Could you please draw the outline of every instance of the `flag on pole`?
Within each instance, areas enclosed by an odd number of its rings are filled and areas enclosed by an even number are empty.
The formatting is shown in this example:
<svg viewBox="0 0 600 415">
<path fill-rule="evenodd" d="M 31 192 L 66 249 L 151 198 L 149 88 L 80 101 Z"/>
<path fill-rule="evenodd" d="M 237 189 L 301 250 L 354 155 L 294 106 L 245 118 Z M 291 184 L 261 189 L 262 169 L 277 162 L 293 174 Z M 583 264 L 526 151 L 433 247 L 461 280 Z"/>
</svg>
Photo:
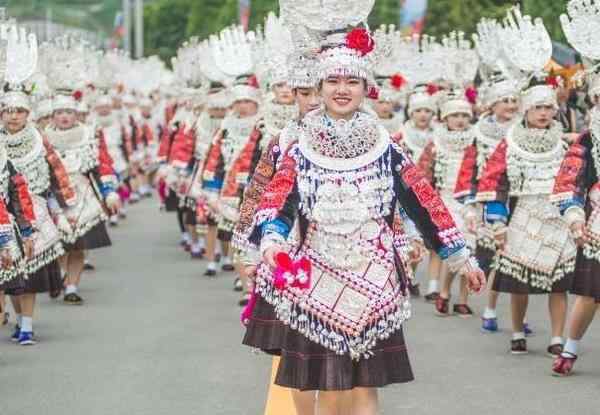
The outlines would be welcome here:
<svg viewBox="0 0 600 415">
<path fill-rule="evenodd" d="M 112 49 L 120 47 L 124 37 L 125 33 L 124 16 L 122 12 L 118 12 L 115 16 L 113 27 L 113 32 L 111 37 L 110 46 Z"/>
<path fill-rule="evenodd" d="M 239 2 L 239 21 L 245 31 L 247 31 L 249 27 L 249 23 L 251 11 L 251 0 L 238 0 Z"/>
<path fill-rule="evenodd" d="M 403 33 L 410 34 L 419 34 L 424 30 L 426 11 L 427 13 L 428 0 L 399 0 L 401 8 L 400 23 L 400 28 Z"/>
</svg>

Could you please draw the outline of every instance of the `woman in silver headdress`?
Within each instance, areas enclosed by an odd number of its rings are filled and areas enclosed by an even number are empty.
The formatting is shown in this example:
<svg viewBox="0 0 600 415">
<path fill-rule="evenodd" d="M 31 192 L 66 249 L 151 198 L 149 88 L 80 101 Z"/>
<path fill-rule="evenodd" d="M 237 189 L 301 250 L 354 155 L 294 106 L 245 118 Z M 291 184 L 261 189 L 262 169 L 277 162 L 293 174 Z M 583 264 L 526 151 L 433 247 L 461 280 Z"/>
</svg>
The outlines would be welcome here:
<svg viewBox="0 0 600 415">
<path fill-rule="evenodd" d="M 319 414 L 351 413 L 360 409 L 365 414 L 376 414 L 378 405 L 376 387 L 413 380 L 402 332 L 402 323 L 410 314 L 407 292 L 406 262 L 398 248 L 405 245 L 402 235 L 392 231 L 394 211 L 402 206 L 414 221 L 428 243 L 457 270 L 468 278 L 474 289 L 480 289 L 484 275 L 470 259 L 463 238 L 444 205 L 427 181 L 375 117 L 359 110 L 366 97 L 370 78 L 369 56 L 374 42 L 366 29 L 358 28 L 350 32 L 337 31 L 328 35 L 319 55 L 318 76 L 324 107 L 304 117 L 263 196 L 256 211 L 249 241 L 259 244 L 263 259 L 257 270 L 255 294 L 274 307 L 281 338 L 281 360 L 276 379 L 276 384 L 298 390 L 319 390 L 317 406 Z M 295 223 L 300 235 L 291 242 L 287 239 Z"/>
</svg>

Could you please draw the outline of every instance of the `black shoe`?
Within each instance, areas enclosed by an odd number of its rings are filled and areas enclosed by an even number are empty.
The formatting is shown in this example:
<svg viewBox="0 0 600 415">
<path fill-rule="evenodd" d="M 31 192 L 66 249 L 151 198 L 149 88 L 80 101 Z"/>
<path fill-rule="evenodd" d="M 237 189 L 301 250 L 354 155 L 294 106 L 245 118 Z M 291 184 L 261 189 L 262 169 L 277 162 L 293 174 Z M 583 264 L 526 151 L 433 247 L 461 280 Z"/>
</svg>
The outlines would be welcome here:
<svg viewBox="0 0 600 415">
<path fill-rule="evenodd" d="M 414 284 L 411 283 L 409 286 L 409 291 L 412 297 L 416 297 L 414 298 L 420 297 L 420 287 L 418 283 Z"/>
<path fill-rule="evenodd" d="M 241 292 L 243 289 L 243 284 L 240 278 L 239 277 L 235 279 L 234 284 L 234 291 L 237 292 Z"/>
<path fill-rule="evenodd" d="M 95 266 L 90 263 L 86 263 L 88 262 L 84 263 L 84 267 L 83 269 L 87 271 L 94 271 L 96 269 Z"/>
<path fill-rule="evenodd" d="M 250 294 L 246 294 L 238 303 L 238 305 L 241 307 L 245 307 L 249 303 L 251 295 Z"/>
<path fill-rule="evenodd" d="M 222 270 L 226 272 L 232 272 L 236 269 L 235 268 L 232 264 L 225 264 L 222 266 Z"/>
<path fill-rule="evenodd" d="M 215 277 L 217 274 L 216 270 L 212 269 L 207 269 L 204 274 L 204 276 L 211 277 Z"/>
<path fill-rule="evenodd" d="M 82 305 L 83 303 L 83 299 L 76 293 L 69 293 L 71 294 L 66 294 L 63 299 L 64 303 L 70 305 Z"/>
<path fill-rule="evenodd" d="M 439 293 L 438 292 L 434 292 L 424 296 L 425 301 L 428 303 L 435 303 L 436 301 L 439 297 Z"/>
<path fill-rule="evenodd" d="M 526 339 L 519 339 L 515 340 L 511 340 L 511 354 L 516 355 L 520 355 L 527 354 L 528 352 L 527 347 L 527 343 Z"/>
</svg>

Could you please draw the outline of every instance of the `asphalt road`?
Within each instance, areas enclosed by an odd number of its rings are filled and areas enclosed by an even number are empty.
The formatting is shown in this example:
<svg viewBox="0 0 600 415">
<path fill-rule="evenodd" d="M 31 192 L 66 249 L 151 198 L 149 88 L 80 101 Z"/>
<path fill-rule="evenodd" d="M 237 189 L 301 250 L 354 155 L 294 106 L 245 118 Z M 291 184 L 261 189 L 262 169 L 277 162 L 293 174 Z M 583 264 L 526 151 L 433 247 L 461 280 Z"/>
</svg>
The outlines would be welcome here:
<svg viewBox="0 0 600 415">
<path fill-rule="evenodd" d="M 84 275 L 82 290 L 86 303 L 83 307 L 66 306 L 41 295 L 34 328 L 40 344 L 26 348 L 11 344 L 9 327 L 0 329 L 0 415 L 6 415 L 151 415 L 174 414 L 182 415 L 263 414 L 271 360 L 240 345 L 242 333 L 231 273 L 209 281 L 203 276 L 204 262 L 192 262 L 177 246 L 175 215 L 159 213 L 155 201 L 146 201 L 132 209 L 127 223 L 111 232 L 115 246 L 90 255 L 98 270 Z M 596 320 L 585 340 L 576 375 L 565 380 L 550 377 L 551 360 L 544 355 L 549 336 L 546 300 L 542 297 L 532 300 L 529 319 L 537 334 L 529 341 L 530 355 L 515 357 L 509 355 L 508 300 L 505 296 L 501 301 L 501 325 L 505 331 L 494 335 L 480 334 L 479 319 L 441 318 L 434 316 L 432 307 L 417 299 L 414 303 L 414 318 L 406 324 L 405 332 L 417 380 L 411 384 L 388 387 L 382 393 L 383 413 L 421 415 L 507 414 L 548 415 L 574 413 L 579 415 L 598 414 L 598 397 L 600 390 L 600 323 Z M 473 302 L 481 311 L 482 298 Z"/>
</svg>

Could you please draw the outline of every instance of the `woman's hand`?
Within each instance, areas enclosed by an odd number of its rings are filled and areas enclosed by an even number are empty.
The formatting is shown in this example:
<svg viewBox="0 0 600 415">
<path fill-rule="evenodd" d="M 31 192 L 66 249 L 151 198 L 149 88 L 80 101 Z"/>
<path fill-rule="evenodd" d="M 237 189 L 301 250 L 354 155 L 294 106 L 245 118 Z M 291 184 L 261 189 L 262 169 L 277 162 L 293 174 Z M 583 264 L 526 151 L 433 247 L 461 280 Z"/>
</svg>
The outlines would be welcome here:
<svg viewBox="0 0 600 415">
<path fill-rule="evenodd" d="M 483 271 L 478 267 L 475 269 L 471 270 L 465 274 L 465 278 L 467 278 L 468 286 L 470 291 L 479 294 L 485 289 L 486 285 L 486 279 L 485 275 Z"/>
<path fill-rule="evenodd" d="M 31 259 L 33 258 L 34 254 L 34 242 L 32 238 L 28 237 L 23 239 L 23 247 L 26 259 L 30 260 Z"/>
<path fill-rule="evenodd" d="M 112 192 L 107 196 L 106 200 L 106 204 L 109 211 L 111 215 L 119 214 L 118 213 L 121 207 L 121 203 L 120 198 L 116 192 Z"/>
<path fill-rule="evenodd" d="M 0 262 L 3 269 L 7 269 L 11 267 L 12 267 L 13 263 L 12 256 L 9 248 L 4 248 L 0 250 Z"/>
<path fill-rule="evenodd" d="M 246 277 L 251 281 L 255 281 L 257 272 L 257 266 L 255 265 L 245 265 L 243 268 L 243 272 Z"/>
<path fill-rule="evenodd" d="M 411 242 L 411 249 L 409 255 L 409 260 L 411 264 L 419 264 L 423 259 L 427 251 L 427 250 L 422 241 L 416 239 Z"/>
<path fill-rule="evenodd" d="M 277 254 L 283 252 L 283 249 L 279 246 L 277 244 L 266 249 L 263 254 L 263 258 L 266 264 L 267 263 L 273 270 L 277 266 L 275 258 L 276 258 Z"/>
</svg>

